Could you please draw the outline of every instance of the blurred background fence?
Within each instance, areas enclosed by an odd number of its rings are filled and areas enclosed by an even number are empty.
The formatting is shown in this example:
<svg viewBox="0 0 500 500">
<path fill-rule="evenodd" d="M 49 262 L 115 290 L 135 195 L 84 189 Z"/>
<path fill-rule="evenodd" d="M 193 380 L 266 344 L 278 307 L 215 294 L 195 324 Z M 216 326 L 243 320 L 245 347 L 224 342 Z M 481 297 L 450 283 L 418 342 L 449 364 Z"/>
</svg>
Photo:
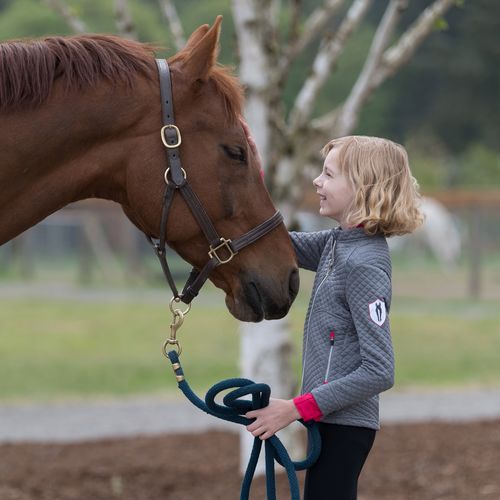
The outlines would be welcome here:
<svg viewBox="0 0 500 500">
<path fill-rule="evenodd" d="M 34 227 L 0 248 L 0 281 L 38 281 L 69 282 L 85 285 L 99 285 L 118 286 L 131 283 L 149 286 L 160 286 L 163 279 L 155 257 L 143 235 L 126 218 L 117 204 L 99 200 L 86 200 L 71 205 L 52 215 Z M 427 295 L 430 290 L 441 297 L 500 298 L 500 190 L 485 191 L 462 190 L 433 192 L 428 195 L 440 204 L 446 216 L 422 236 L 416 235 L 391 244 L 394 259 L 396 291 L 406 296 Z M 325 221 L 314 216 L 316 209 L 315 195 L 311 193 L 302 203 L 302 229 L 309 230 L 319 228 Z M 174 275 L 181 279 L 189 267 L 171 251 Z M 427 217 L 426 226 L 430 226 L 438 217 L 432 212 Z M 456 241 L 450 241 L 450 227 L 445 226 L 453 226 L 453 234 Z"/>
</svg>

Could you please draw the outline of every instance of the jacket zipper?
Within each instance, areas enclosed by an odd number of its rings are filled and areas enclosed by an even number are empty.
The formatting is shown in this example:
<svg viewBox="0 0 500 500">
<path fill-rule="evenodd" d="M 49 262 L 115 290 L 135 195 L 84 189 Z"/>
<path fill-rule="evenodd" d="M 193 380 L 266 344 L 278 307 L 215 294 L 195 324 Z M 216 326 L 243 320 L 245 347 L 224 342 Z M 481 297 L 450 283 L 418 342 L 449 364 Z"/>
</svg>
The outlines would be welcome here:
<svg viewBox="0 0 500 500">
<path fill-rule="evenodd" d="M 306 332 L 306 337 L 304 345 L 304 356 L 302 369 L 301 386 L 301 393 L 303 389 L 307 352 L 307 343 L 309 335 L 311 319 L 317 295 L 321 287 L 330 274 L 333 268 L 335 257 L 335 249 L 337 240 L 334 240 L 332 247 L 330 260 L 327 272 L 326 274 L 318 286 L 314 295 L 308 320 Z"/>
</svg>

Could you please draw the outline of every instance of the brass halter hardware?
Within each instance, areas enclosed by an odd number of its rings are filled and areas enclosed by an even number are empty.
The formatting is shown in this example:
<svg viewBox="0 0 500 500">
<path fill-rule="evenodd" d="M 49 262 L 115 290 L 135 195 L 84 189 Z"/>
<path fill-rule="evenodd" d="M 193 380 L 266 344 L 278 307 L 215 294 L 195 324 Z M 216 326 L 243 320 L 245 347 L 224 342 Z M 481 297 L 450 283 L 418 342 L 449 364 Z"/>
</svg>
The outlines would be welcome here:
<svg viewBox="0 0 500 500">
<path fill-rule="evenodd" d="M 187 175 L 181 164 L 179 147 L 182 143 L 181 133 L 175 122 L 173 103 L 171 76 L 167 61 L 162 59 L 157 59 L 160 88 L 162 116 L 162 126 L 160 132 L 162 142 L 165 147 L 168 167 L 165 171 L 164 176 L 166 186 L 163 198 L 163 204 L 158 238 L 147 236 L 159 260 L 166 279 L 174 295 L 169 307 L 174 317 L 170 326 L 170 336 L 163 345 L 163 350 L 166 355 L 168 346 L 175 346 L 180 354 L 181 348 L 176 336 L 190 307 L 183 311 L 174 307 L 174 303 L 182 302 L 189 305 L 210 275 L 217 266 L 230 262 L 239 251 L 253 243 L 279 226 L 283 223 L 283 217 L 278 211 L 268 219 L 239 237 L 228 239 L 220 236 L 210 219 L 202 203 L 187 181 Z M 200 227 L 208 242 L 209 249 L 208 253 L 209 259 L 201 269 L 193 269 L 181 293 L 178 290 L 169 268 L 166 256 L 166 235 L 168 216 L 173 199 L 176 192 L 181 194 Z"/>
<path fill-rule="evenodd" d="M 182 348 L 178 339 L 177 338 L 177 332 L 183 324 L 185 317 L 189 312 L 191 308 L 191 304 L 188 304 L 184 311 L 174 306 L 174 303 L 180 303 L 180 297 L 172 297 L 169 306 L 171 312 L 173 316 L 172 321 L 170 325 L 170 336 L 164 342 L 162 351 L 165 356 L 168 357 L 168 353 L 170 346 L 174 346 L 177 350 L 179 357 L 183 349 Z"/>
<path fill-rule="evenodd" d="M 170 182 L 168 178 L 168 175 L 170 171 L 170 167 L 169 167 L 165 170 L 164 177 L 165 183 L 168 185 Z M 185 168 L 181 168 L 181 171 L 184 177 L 184 180 L 187 180 L 187 175 L 185 170 L 183 169 Z"/>
<path fill-rule="evenodd" d="M 167 124 L 162 127 L 160 133 L 162 142 L 166 148 L 172 149 L 176 148 L 180 146 L 182 142 L 182 139 L 181 134 L 179 129 L 176 125 L 172 124 Z M 175 143 L 168 143 L 168 142 L 165 136 L 165 132 L 167 129 L 171 129 L 175 130 L 177 138 Z"/>
<path fill-rule="evenodd" d="M 214 248 L 211 244 L 208 254 L 211 258 L 216 258 L 220 264 L 225 264 L 231 261 L 238 252 L 232 250 L 231 246 L 232 240 L 221 237 L 220 240 L 221 243 Z M 224 248 L 229 252 L 229 256 L 225 259 L 221 257 L 216 252 L 220 250 Z"/>
</svg>

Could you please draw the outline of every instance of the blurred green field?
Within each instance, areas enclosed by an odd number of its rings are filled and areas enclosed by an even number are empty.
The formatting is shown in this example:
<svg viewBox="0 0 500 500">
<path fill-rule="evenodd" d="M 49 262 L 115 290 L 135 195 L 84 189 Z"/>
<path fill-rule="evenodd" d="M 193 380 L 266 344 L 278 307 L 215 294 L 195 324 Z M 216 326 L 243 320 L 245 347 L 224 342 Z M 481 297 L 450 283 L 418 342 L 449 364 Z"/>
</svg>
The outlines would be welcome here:
<svg viewBox="0 0 500 500">
<path fill-rule="evenodd" d="M 176 394 L 175 382 L 169 364 L 161 353 L 161 345 L 168 332 L 170 318 L 167 305 L 158 301 L 132 300 L 83 300 L 69 296 L 65 298 L 3 298 L 0 310 L 0 399 L 5 401 L 22 400 L 37 400 L 142 394 Z M 415 386 L 500 385 L 500 309 L 496 300 L 471 301 L 466 299 L 432 299 L 396 297 L 393 301 L 391 320 L 396 357 L 396 387 L 401 389 Z M 183 365 L 195 390 L 203 390 L 222 378 L 238 375 L 239 340 L 236 322 L 223 307 L 223 294 L 209 287 L 198 299 L 179 334 L 184 348 Z M 299 378 L 302 325 L 308 298 L 310 277 L 306 276 L 302 290 L 289 316 L 291 322 L 295 347 L 294 364 Z"/>
</svg>

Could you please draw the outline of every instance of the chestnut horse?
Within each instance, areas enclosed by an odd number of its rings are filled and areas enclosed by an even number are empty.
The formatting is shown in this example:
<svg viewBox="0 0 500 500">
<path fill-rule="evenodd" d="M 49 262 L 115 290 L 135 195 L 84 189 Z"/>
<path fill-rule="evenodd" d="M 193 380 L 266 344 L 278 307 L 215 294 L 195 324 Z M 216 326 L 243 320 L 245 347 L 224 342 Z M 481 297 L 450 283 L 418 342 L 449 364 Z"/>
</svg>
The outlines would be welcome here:
<svg viewBox="0 0 500 500">
<path fill-rule="evenodd" d="M 0 46 L 0 245 L 8 241 L 68 203 L 87 198 L 104 198 L 119 203 L 130 220 L 146 234 L 158 237 L 167 162 L 160 134 L 162 124 L 159 80 L 153 52 L 150 46 L 112 36 L 85 35 L 69 37 L 51 37 L 40 40 L 3 42 Z M 237 238 L 272 216 L 276 211 L 261 178 L 258 161 L 250 148 L 240 120 L 244 94 L 236 78 L 216 62 L 221 17 L 211 27 L 201 26 L 191 35 L 184 49 L 169 59 L 176 123 L 182 132 L 181 157 L 190 185 L 203 204 L 218 233 L 226 238 Z M 245 321 L 279 318 L 287 313 L 298 289 L 298 276 L 295 256 L 285 225 L 281 225 L 237 254 L 232 261 L 215 269 L 209 279 L 226 292 L 226 306 L 236 318 Z M 181 196 L 176 195 L 173 200 L 166 231 L 167 243 L 181 256 L 198 269 L 208 261 L 206 241 L 197 223 Z"/>
</svg>

